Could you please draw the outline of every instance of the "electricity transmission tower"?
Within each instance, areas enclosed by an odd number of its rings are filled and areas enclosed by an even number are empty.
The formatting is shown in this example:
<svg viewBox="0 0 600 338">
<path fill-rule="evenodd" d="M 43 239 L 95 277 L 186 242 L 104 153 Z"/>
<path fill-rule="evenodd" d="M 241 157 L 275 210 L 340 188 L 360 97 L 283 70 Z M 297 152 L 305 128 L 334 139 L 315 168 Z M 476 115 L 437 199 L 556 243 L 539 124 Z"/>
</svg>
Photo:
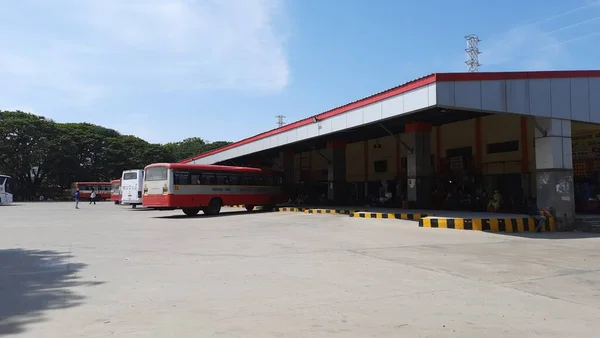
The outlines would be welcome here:
<svg viewBox="0 0 600 338">
<path fill-rule="evenodd" d="M 276 117 L 277 121 L 276 123 L 278 127 L 283 127 L 281 126 L 285 125 L 285 116 L 283 115 L 277 115 Z"/>
<path fill-rule="evenodd" d="M 480 53 L 478 45 L 481 40 L 480 40 L 476 34 L 472 34 L 465 37 L 467 44 L 467 48 L 464 50 L 467 52 L 468 60 L 464 62 L 468 65 L 468 72 L 478 72 L 478 67 L 481 66 L 478 59 Z"/>
</svg>

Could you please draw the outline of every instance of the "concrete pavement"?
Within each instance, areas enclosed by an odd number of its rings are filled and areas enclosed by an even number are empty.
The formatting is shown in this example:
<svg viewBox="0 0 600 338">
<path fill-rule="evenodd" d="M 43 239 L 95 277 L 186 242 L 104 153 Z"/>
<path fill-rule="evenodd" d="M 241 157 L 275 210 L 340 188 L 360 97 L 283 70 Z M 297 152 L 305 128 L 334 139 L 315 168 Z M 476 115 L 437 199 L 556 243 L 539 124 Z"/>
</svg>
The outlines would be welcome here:
<svg viewBox="0 0 600 338">
<path fill-rule="evenodd" d="M 127 208 L 105 203 L 74 210 L 72 203 L 43 202 L 0 207 L 0 334 L 12 337 L 228 337 L 525 337 L 593 337 L 600 328 L 600 270 L 599 237 L 581 233 L 504 234 L 420 228 L 410 221 L 374 219 L 354 219 L 347 216 L 294 213 L 247 213 L 238 209 L 226 209 L 226 214 L 218 217 L 182 217 L 181 211 L 161 212 Z"/>
</svg>

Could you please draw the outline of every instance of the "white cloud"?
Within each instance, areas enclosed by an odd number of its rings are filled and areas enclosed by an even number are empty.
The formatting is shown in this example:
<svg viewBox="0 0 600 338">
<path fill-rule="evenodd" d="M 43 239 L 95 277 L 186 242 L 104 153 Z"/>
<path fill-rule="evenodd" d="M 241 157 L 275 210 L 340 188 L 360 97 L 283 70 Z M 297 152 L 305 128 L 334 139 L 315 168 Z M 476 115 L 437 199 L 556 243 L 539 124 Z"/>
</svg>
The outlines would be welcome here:
<svg viewBox="0 0 600 338">
<path fill-rule="evenodd" d="M 57 0 L 46 2 L 34 0 L 0 2 L 0 30 L 6 33 L 0 36 L 0 104 L 47 106 L 49 101 L 58 106 L 87 106 L 116 92 L 136 90 L 230 90 L 278 92 L 288 84 L 289 73 L 285 47 L 285 35 L 276 19 L 286 18 L 280 0 Z"/>
</svg>

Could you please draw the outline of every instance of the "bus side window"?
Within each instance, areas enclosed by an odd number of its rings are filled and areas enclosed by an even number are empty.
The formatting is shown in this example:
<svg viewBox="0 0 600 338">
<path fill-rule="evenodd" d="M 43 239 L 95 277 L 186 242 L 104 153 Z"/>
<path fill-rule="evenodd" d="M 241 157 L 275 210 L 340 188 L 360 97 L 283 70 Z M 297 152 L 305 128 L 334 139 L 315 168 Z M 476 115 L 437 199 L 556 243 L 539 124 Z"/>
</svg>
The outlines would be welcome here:
<svg viewBox="0 0 600 338">
<path fill-rule="evenodd" d="M 177 185 L 189 185 L 190 183 L 190 176 L 189 172 L 181 171 L 175 171 L 173 172 L 174 184 Z M 192 184 L 196 184 L 194 179 L 191 183 Z"/>
<path fill-rule="evenodd" d="M 241 184 L 244 185 L 252 185 L 252 182 L 251 177 L 247 176 L 242 176 L 241 179 Z"/>
<path fill-rule="evenodd" d="M 190 175 L 190 184 L 195 185 L 203 184 L 202 179 L 202 173 L 198 172 L 191 172 Z"/>
<path fill-rule="evenodd" d="M 223 174 L 217 174 L 216 177 L 216 184 L 219 185 L 228 185 L 230 184 L 229 175 Z"/>
<path fill-rule="evenodd" d="M 240 176 L 237 174 L 231 174 L 229 177 L 231 186 L 232 185 L 239 185 L 240 183 Z"/>
<path fill-rule="evenodd" d="M 210 173 L 203 173 L 201 177 L 201 184 L 206 185 L 214 185 L 216 182 L 216 178 L 214 174 Z"/>
<path fill-rule="evenodd" d="M 265 180 L 264 176 L 260 175 L 258 175 L 254 177 L 255 181 L 255 185 L 259 185 L 260 186 L 265 185 Z"/>
<path fill-rule="evenodd" d="M 274 178 L 272 174 L 267 174 L 266 177 L 266 185 L 271 186 L 275 185 L 274 184 Z"/>
</svg>

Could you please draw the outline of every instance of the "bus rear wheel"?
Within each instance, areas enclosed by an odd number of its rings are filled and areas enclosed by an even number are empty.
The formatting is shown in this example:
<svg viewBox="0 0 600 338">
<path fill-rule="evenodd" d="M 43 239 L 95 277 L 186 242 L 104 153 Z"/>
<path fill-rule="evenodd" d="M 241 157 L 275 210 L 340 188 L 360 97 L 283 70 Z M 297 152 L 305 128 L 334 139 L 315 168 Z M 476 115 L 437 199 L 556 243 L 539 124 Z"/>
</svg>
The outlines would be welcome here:
<svg viewBox="0 0 600 338">
<path fill-rule="evenodd" d="M 200 210 L 200 208 L 183 208 L 182 210 L 185 215 L 190 216 L 194 216 L 198 214 Z"/>
<path fill-rule="evenodd" d="M 245 208 L 248 212 L 252 212 L 255 208 L 255 206 L 253 205 L 245 205 Z"/>
<path fill-rule="evenodd" d="M 222 204 L 221 200 L 217 198 L 213 198 L 209 203 L 209 205 L 205 208 L 204 209 L 204 213 L 207 215 L 215 215 L 219 214 Z"/>
</svg>

